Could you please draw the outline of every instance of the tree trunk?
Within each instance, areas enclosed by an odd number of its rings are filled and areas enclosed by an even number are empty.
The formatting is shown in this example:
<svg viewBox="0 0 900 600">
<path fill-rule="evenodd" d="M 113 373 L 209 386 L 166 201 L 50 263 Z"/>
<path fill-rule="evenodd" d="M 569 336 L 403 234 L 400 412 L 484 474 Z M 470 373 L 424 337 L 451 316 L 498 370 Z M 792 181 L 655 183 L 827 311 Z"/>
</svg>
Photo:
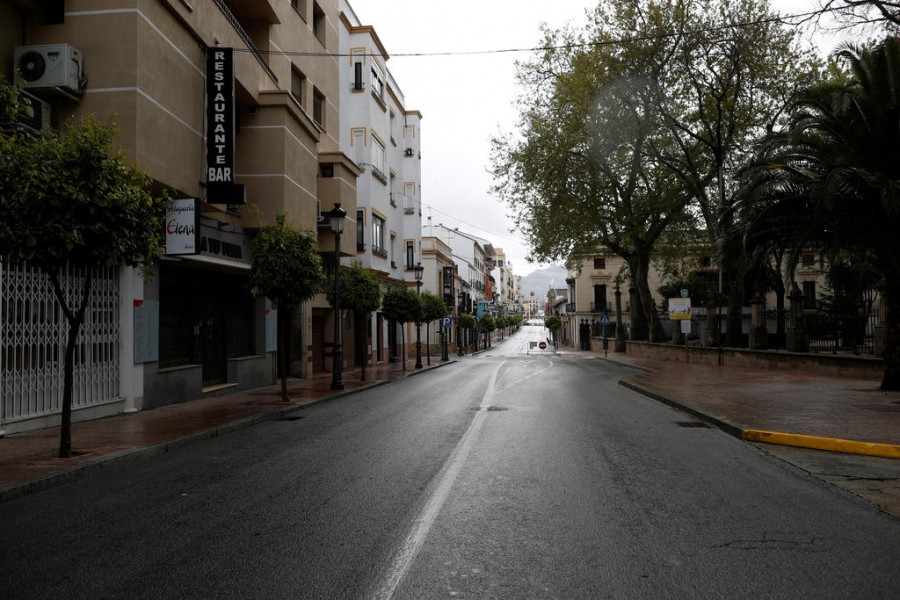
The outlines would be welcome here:
<svg viewBox="0 0 900 600">
<path fill-rule="evenodd" d="M 885 281 L 885 324 L 884 373 L 880 388 L 886 391 L 900 391 L 900 272 L 893 270 L 886 274 Z"/>
<path fill-rule="evenodd" d="M 633 262 L 634 268 L 632 273 L 633 277 L 633 281 L 637 290 L 641 305 L 642 312 L 648 325 L 648 339 L 652 342 L 659 342 L 664 341 L 666 336 L 658 318 L 655 302 L 649 286 L 650 255 L 646 256 L 636 256 Z"/>
<path fill-rule="evenodd" d="M 92 283 L 92 269 L 86 269 L 85 279 L 81 292 L 80 302 L 74 314 L 68 305 L 59 283 L 58 270 L 48 273 L 54 293 L 66 318 L 69 328 L 66 345 L 64 364 L 64 382 L 60 434 L 59 457 L 64 459 L 72 456 L 71 430 L 74 376 L 74 355 L 77 341 L 83 322 Z"/>
<path fill-rule="evenodd" d="M 357 354 L 361 360 L 361 381 L 366 381 L 366 366 L 369 358 L 367 341 L 368 337 L 368 319 L 366 313 L 354 312 L 355 327 L 357 334 Z"/>
<path fill-rule="evenodd" d="M 281 368 L 281 398 L 283 402 L 289 402 L 289 398 L 287 388 L 287 377 L 289 372 L 288 341 L 290 319 L 289 317 L 290 309 L 286 308 L 278 311 L 277 316 L 280 333 L 278 337 L 278 348 L 279 361 Z"/>
</svg>

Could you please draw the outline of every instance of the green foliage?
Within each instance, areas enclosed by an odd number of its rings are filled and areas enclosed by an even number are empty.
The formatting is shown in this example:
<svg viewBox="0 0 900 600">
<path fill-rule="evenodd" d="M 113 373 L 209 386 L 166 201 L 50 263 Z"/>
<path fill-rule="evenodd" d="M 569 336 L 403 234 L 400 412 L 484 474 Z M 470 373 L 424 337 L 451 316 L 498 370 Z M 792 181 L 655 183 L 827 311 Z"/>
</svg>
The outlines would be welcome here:
<svg viewBox="0 0 900 600">
<path fill-rule="evenodd" d="M 297 306 L 313 297 L 321 291 L 324 280 L 322 260 L 318 252 L 316 237 L 310 232 L 302 232 L 287 224 L 283 214 L 278 214 L 275 225 L 261 228 L 254 241 L 254 251 L 252 256 L 249 282 L 254 294 L 268 297 L 280 309 L 289 309 Z"/>
<path fill-rule="evenodd" d="M 489 333 L 497 329 L 497 324 L 495 319 L 489 314 L 484 314 L 479 320 L 479 325 L 482 331 L 485 331 Z"/>
<path fill-rule="evenodd" d="M 384 295 L 382 302 L 382 312 L 387 320 L 399 323 L 422 321 L 422 305 L 420 298 L 414 290 L 408 287 L 402 286 L 389 286 Z"/>
<path fill-rule="evenodd" d="M 340 299 L 341 307 L 359 313 L 370 313 L 376 311 L 381 306 L 382 292 L 382 287 L 377 277 L 370 271 L 364 268 L 360 261 L 353 261 L 350 267 L 340 270 Z M 327 300 L 333 306 L 334 302 L 333 295 L 333 286 L 329 286 L 327 293 Z"/>
<path fill-rule="evenodd" d="M 544 326 L 552 332 L 554 332 L 562 327 L 562 322 L 559 316 L 555 315 L 551 315 L 546 317 L 544 321 Z"/>
<path fill-rule="evenodd" d="M 128 163 L 123 152 L 113 148 L 112 141 L 117 131 L 114 125 L 89 118 L 60 134 L 48 133 L 38 136 L 15 135 L 0 139 L 0 252 L 3 260 L 12 263 L 26 262 L 47 272 L 54 271 L 67 263 L 81 267 L 127 265 L 141 268 L 146 276 L 162 250 L 165 217 L 169 203 L 167 198 L 150 194 L 150 179 Z"/>
<path fill-rule="evenodd" d="M 423 322 L 430 322 L 443 317 L 450 313 L 441 298 L 427 290 L 422 292 L 421 297 L 423 309 Z"/>
<path fill-rule="evenodd" d="M 473 330 L 475 326 L 475 317 L 468 313 L 464 313 L 459 315 L 458 321 L 459 323 L 459 327 L 464 330 Z"/>
<path fill-rule="evenodd" d="M 795 261 L 809 248 L 824 250 L 833 257 L 838 249 L 871 263 L 873 271 L 882 277 L 887 302 L 884 389 L 900 389 L 900 235 L 900 126 L 896 108 L 900 90 L 900 42 L 892 37 L 870 48 L 845 48 L 838 56 L 848 64 L 851 76 L 847 81 L 824 82 L 801 91 L 791 109 L 789 126 L 764 138 L 754 162 L 743 172 L 745 192 L 738 207 L 739 235 L 748 252 L 779 239 L 787 240 Z"/>
</svg>

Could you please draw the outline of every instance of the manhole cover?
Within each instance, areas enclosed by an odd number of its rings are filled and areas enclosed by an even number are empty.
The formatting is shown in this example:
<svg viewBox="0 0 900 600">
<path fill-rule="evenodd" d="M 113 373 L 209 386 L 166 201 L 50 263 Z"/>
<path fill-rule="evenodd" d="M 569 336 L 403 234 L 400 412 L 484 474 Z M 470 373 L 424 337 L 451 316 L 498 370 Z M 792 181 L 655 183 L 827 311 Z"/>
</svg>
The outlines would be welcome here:
<svg viewBox="0 0 900 600">
<path fill-rule="evenodd" d="M 487 411 L 495 411 L 493 412 L 500 411 L 505 411 L 509 409 L 505 407 L 493 406 L 489 406 L 488 408 L 487 406 Z"/>
<path fill-rule="evenodd" d="M 712 427 L 707 423 L 698 421 L 682 421 L 680 422 L 675 422 L 675 424 L 681 427 L 690 428 L 708 428 Z"/>
</svg>

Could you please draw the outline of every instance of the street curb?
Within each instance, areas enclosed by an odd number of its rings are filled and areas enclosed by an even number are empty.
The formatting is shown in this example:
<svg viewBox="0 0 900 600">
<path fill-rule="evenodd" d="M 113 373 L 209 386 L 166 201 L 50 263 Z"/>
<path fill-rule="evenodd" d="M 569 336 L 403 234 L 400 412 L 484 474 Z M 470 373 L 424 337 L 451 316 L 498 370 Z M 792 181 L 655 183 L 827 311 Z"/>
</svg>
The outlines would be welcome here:
<svg viewBox="0 0 900 600">
<path fill-rule="evenodd" d="M 371 383 L 352 390 L 339 391 L 321 397 L 275 409 L 270 411 L 150 446 L 126 449 L 116 453 L 100 456 L 95 459 L 73 466 L 66 470 L 44 476 L 0 491 L 0 504 L 53 488 L 76 480 L 90 472 L 103 469 L 107 465 L 134 458 L 165 454 L 179 447 L 191 444 L 197 441 L 214 438 L 247 428 L 256 424 L 280 418 L 315 404 L 352 395 L 390 383 L 394 380 L 376 380 Z M 411 371 L 405 377 L 421 374 L 429 370 L 452 364 L 455 359 L 429 367 Z"/>
<path fill-rule="evenodd" d="M 866 442 L 851 440 L 778 432 L 748 429 L 743 432 L 743 439 L 749 441 L 783 445 L 850 454 L 862 455 L 893 459 L 900 459 L 900 445 Z"/>
<path fill-rule="evenodd" d="M 896 459 L 900 459 L 900 445 L 875 443 L 807 435 L 750 429 L 745 428 L 721 416 L 713 416 L 677 400 L 661 395 L 635 383 L 620 379 L 619 385 L 690 414 L 716 426 L 727 433 L 744 441 L 765 443 L 850 454 Z"/>
<path fill-rule="evenodd" d="M 713 416 L 681 402 L 649 390 L 640 385 L 621 379 L 617 382 L 621 386 L 636 392 L 667 405 L 688 413 L 704 421 L 717 427 L 730 435 L 742 439 L 744 428 L 722 416 Z"/>
</svg>

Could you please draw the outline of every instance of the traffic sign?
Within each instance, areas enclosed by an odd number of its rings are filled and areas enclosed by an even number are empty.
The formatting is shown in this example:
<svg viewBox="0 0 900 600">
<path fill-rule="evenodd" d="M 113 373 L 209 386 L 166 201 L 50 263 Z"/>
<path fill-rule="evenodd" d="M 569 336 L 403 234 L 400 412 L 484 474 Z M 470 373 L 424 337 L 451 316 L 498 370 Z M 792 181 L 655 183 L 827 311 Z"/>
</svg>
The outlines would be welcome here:
<svg viewBox="0 0 900 600">
<path fill-rule="evenodd" d="M 452 327 L 452 316 L 444 316 L 442 319 L 441 323 L 441 327 L 444 328 L 448 328 Z"/>
<path fill-rule="evenodd" d="M 547 345 L 546 342 L 541 341 L 538 346 L 541 350 L 546 349 Z"/>
<path fill-rule="evenodd" d="M 602 325 L 607 325 L 611 322 L 608 315 L 604 314 L 601 318 L 600 323 Z"/>
</svg>

